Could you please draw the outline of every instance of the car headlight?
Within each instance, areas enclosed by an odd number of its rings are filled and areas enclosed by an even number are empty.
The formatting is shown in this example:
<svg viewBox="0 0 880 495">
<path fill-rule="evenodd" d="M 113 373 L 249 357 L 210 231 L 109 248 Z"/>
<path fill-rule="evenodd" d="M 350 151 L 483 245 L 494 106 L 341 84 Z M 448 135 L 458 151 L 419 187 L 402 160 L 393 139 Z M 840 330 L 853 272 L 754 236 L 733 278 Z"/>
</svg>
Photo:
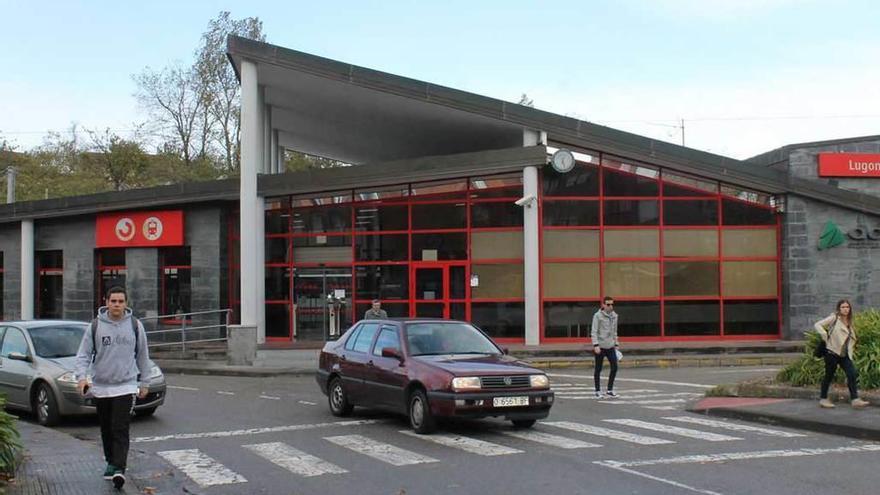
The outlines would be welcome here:
<svg viewBox="0 0 880 495">
<path fill-rule="evenodd" d="M 457 377 L 452 379 L 452 386 L 453 390 L 457 391 L 478 390 L 481 388 L 481 383 L 479 377 Z"/>
<path fill-rule="evenodd" d="M 65 373 L 56 379 L 58 382 L 65 383 L 77 383 L 78 381 L 76 378 L 75 373 L 71 371 Z"/>
<path fill-rule="evenodd" d="M 163 376 L 163 372 L 161 370 L 157 365 L 153 365 L 151 368 L 150 375 L 150 380 L 159 378 Z"/>
<path fill-rule="evenodd" d="M 549 379 L 547 375 L 541 374 L 537 374 L 535 375 L 530 375 L 530 386 L 533 388 L 549 388 Z"/>
</svg>

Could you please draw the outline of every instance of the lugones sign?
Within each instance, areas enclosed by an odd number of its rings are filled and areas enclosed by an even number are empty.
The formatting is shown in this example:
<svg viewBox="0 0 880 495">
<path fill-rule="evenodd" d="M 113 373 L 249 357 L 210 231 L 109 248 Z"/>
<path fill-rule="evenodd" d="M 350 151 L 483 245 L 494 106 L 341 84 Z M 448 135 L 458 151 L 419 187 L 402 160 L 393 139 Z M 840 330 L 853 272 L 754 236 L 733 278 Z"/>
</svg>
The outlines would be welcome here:
<svg viewBox="0 0 880 495">
<path fill-rule="evenodd" d="M 818 161 L 819 165 L 818 170 L 819 177 L 880 177 L 880 154 L 852 153 L 819 153 Z"/>
</svg>

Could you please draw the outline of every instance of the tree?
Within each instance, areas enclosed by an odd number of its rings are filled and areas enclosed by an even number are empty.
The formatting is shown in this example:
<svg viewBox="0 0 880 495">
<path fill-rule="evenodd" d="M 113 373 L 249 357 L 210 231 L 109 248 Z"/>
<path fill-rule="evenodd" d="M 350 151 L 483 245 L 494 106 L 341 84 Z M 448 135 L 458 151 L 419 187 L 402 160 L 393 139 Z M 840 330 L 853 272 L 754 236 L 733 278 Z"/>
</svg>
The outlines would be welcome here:
<svg viewBox="0 0 880 495">
<path fill-rule="evenodd" d="M 137 87 L 135 96 L 141 106 L 147 110 L 155 125 L 166 140 L 171 142 L 186 164 L 190 164 L 195 158 L 207 156 L 211 123 L 206 110 L 209 100 L 208 91 L 195 68 L 187 68 L 177 64 L 172 64 L 159 71 L 146 67 L 143 72 L 133 77 Z"/>
<path fill-rule="evenodd" d="M 332 168 L 350 166 L 346 163 L 331 159 L 290 150 L 287 150 L 284 157 L 285 165 L 285 171 L 289 172 L 293 172 L 311 169 L 315 169 Z"/>
<path fill-rule="evenodd" d="M 222 151 L 224 172 L 231 175 L 237 171 L 240 159 L 239 152 L 240 128 L 240 87 L 235 73 L 226 56 L 226 44 L 229 34 L 260 41 L 267 40 L 262 31 L 262 22 L 258 18 L 250 17 L 239 20 L 232 19 L 229 11 L 221 11 L 217 18 L 210 21 L 207 30 L 202 36 L 201 45 L 197 52 L 195 68 L 198 75 L 210 96 L 207 109 L 215 126 L 213 136 Z"/>
<path fill-rule="evenodd" d="M 124 139 L 107 129 L 101 133 L 89 131 L 92 142 L 92 152 L 84 154 L 83 161 L 85 175 L 98 176 L 115 191 L 119 191 L 152 185 L 148 174 L 150 167 L 149 158 L 138 141 L 134 139 L 130 140 Z"/>
</svg>

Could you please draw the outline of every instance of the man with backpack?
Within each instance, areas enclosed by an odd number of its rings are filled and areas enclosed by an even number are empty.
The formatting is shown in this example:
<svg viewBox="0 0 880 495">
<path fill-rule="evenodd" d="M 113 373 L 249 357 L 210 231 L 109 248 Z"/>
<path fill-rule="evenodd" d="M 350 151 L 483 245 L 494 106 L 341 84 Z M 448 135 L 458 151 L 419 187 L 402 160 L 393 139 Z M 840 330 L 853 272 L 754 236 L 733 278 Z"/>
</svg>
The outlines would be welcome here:
<svg viewBox="0 0 880 495">
<path fill-rule="evenodd" d="M 119 490 L 125 483 L 125 473 L 129 448 L 129 427 L 136 396 L 142 398 L 147 395 L 150 370 L 147 341 L 143 326 L 127 307 L 127 295 L 125 289 L 117 286 L 109 289 L 106 296 L 106 306 L 99 308 L 97 316 L 83 336 L 77 355 L 75 372 L 78 383 L 78 390 L 82 395 L 90 394 L 94 399 L 100 424 L 104 455 L 107 465 L 103 475 L 104 479 L 112 480 L 114 486 Z M 89 383 L 88 374 L 92 377 Z"/>
</svg>

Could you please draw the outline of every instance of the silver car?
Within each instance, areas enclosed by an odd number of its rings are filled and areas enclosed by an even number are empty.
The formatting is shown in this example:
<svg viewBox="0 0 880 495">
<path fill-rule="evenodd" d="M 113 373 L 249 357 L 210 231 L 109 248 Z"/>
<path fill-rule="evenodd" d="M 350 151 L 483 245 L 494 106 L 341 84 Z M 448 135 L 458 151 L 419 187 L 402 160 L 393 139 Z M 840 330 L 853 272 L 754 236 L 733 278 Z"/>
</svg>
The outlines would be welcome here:
<svg viewBox="0 0 880 495">
<path fill-rule="evenodd" d="M 74 374 L 76 354 L 84 333 L 89 329 L 89 323 L 59 320 L 31 320 L 27 321 L 0 322 L 0 392 L 6 396 L 8 408 L 23 410 L 34 413 L 39 424 L 50 426 L 57 423 L 61 416 L 91 414 L 96 413 L 93 400 L 78 393 Z M 165 378 L 159 367 L 150 360 L 149 394 L 143 399 L 137 399 L 134 409 L 138 415 L 151 415 L 164 403 L 166 388 Z"/>
</svg>

